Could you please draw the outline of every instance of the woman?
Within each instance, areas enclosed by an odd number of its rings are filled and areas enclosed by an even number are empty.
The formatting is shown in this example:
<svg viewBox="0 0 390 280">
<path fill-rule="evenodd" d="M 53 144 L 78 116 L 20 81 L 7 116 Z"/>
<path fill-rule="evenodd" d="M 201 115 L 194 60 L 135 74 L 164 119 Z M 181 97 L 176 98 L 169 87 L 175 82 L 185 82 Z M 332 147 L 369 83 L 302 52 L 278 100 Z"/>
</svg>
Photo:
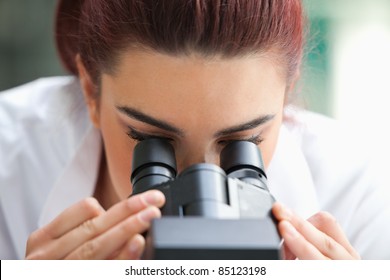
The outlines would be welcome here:
<svg viewBox="0 0 390 280">
<path fill-rule="evenodd" d="M 1 177 L 1 232 L 2 258 L 57 259 L 138 259 L 142 254 L 145 242 L 141 234 L 148 229 L 151 220 L 161 216 L 159 209 L 166 200 L 159 191 L 151 191 L 129 198 L 131 187 L 129 180 L 132 152 L 136 143 L 146 138 L 161 137 L 169 140 L 175 149 L 179 172 L 193 163 L 206 162 L 218 164 L 220 150 L 230 141 L 247 140 L 256 143 L 262 152 L 269 179 L 269 188 L 278 200 L 292 209 L 277 203 L 273 209 L 281 235 L 284 239 L 285 257 L 289 259 L 349 259 L 390 257 L 384 246 L 388 247 L 390 228 L 384 224 L 390 217 L 386 199 L 372 180 L 368 162 L 356 156 L 348 138 L 340 137 L 343 132 L 332 121 L 320 116 L 288 106 L 292 89 L 299 75 L 303 44 L 303 18 L 300 0 L 278 1 L 240 0 L 224 1 L 174 1 L 170 0 L 152 1 L 70 1 L 59 1 L 56 26 L 57 46 L 63 63 L 74 77 L 44 79 L 1 95 L 0 115 L 2 124 L 1 148 L 3 163 Z"/>
</svg>

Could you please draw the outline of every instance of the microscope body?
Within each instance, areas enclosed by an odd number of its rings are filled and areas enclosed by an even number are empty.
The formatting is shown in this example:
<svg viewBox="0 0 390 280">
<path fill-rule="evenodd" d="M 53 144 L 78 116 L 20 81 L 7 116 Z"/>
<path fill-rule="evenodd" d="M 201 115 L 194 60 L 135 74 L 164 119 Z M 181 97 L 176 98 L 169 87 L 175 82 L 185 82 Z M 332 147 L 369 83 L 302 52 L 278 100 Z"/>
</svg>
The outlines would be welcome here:
<svg viewBox="0 0 390 280">
<path fill-rule="evenodd" d="M 202 163 L 191 166 L 186 169 L 176 177 L 176 166 L 173 148 L 166 141 L 159 139 L 151 139 L 140 142 L 135 149 L 133 159 L 133 170 L 131 179 L 133 184 L 133 195 L 151 189 L 157 189 L 163 192 L 166 198 L 166 203 L 161 209 L 163 218 L 154 220 L 146 238 L 146 247 L 144 258 L 151 259 L 279 259 L 281 241 L 271 211 L 272 206 L 275 200 L 268 190 L 260 152 L 255 144 L 243 141 L 238 141 L 227 146 L 221 153 L 221 167 L 212 164 Z"/>
</svg>

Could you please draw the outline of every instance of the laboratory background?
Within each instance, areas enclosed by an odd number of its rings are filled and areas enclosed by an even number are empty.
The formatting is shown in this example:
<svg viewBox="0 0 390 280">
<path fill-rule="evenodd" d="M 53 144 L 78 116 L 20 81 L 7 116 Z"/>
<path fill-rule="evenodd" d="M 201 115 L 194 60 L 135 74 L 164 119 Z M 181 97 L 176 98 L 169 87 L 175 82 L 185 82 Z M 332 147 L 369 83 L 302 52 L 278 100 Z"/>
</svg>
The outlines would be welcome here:
<svg viewBox="0 0 390 280">
<path fill-rule="evenodd" d="M 389 153 L 390 130 L 390 0 L 304 0 L 305 9 L 307 14 L 307 44 L 300 82 L 296 87 L 297 103 L 309 109 L 339 120 L 352 130 L 358 131 L 361 138 L 367 139 L 367 143 L 377 143 L 363 148 L 379 149 Z M 56 54 L 53 38 L 53 23 L 56 1 L 52 0 L 0 0 L 0 91 L 17 86 L 41 77 L 67 74 L 62 70 Z"/>
</svg>

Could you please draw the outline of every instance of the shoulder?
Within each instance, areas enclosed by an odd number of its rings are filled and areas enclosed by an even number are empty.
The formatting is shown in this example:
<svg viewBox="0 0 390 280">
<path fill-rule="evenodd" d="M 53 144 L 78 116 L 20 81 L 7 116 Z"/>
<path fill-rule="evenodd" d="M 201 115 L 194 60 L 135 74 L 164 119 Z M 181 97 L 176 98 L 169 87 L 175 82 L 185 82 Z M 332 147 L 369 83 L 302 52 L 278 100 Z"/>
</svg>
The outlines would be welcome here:
<svg viewBox="0 0 390 280">
<path fill-rule="evenodd" d="M 7 186 L 4 180 L 16 180 L 13 185 L 31 185 L 42 180 L 51 181 L 59 168 L 65 164 L 67 159 L 74 149 L 88 124 L 88 120 L 83 99 L 77 79 L 70 77 L 55 77 L 40 79 L 18 87 L 0 93 L 0 159 L 0 177 L 2 188 Z M 28 178 L 35 174 L 36 178 Z"/>
<path fill-rule="evenodd" d="M 79 85 L 78 80 L 72 77 L 55 77 L 40 79 L 13 89 L 8 90 L 0 94 L 0 149 L 7 152 L 2 158 L 13 159 L 16 153 L 26 155 L 33 153 L 37 154 L 40 153 L 43 157 L 47 154 L 46 150 L 53 146 L 60 145 L 64 148 L 63 152 L 66 152 L 67 146 L 75 144 L 74 136 L 83 132 L 87 123 L 85 106 Z M 9 153 L 10 149 L 13 153 Z M 61 151 L 58 155 L 62 155 Z"/>
<path fill-rule="evenodd" d="M 336 195 L 346 189 L 352 189 L 358 186 L 359 181 L 366 180 L 369 173 L 371 174 L 374 156 L 368 144 L 363 142 L 358 132 L 342 123 L 329 117 L 316 113 L 291 107 L 286 110 L 284 125 L 297 142 L 306 161 L 319 196 L 319 200 L 325 202 L 323 198 L 327 198 L 333 195 Z M 358 196 L 357 192 L 352 194 Z"/>
<path fill-rule="evenodd" d="M 70 118 L 77 119 L 73 116 L 84 111 L 84 104 L 78 80 L 72 77 L 54 77 L 50 78 L 43 78 L 0 93 L 0 123 L 1 131 L 6 134 L 3 140 L 9 138 L 11 134 L 16 134 L 22 130 L 27 131 L 32 133 L 37 130 L 63 124 Z"/>
<path fill-rule="evenodd" d="M 290 107 L 286 109 L 284 123 L 289 132 L 297 141 L 307 161 L 315 180 L 323 176 L 336 178 L 345 177 L 349 174 L 358 172 L 360 170 L 365 168 L 367 161 L 371 158 L 370 151 L 365 148 L 359 136 L 359 133 L 338 121 L 329 117 L 316 113 L 294 107 Z M 331 173 L 332 176 L 321 174 L 322 172 Z"/>
<path fill-rule="evenodd" d="M 13 124 L 17 121 L 23 121 L 27 119 L 45 119 L 52 111 L 50 108 L 57 105 L 58 101 L 66 101 L 66 98 L 70 100 L 80 94 L 77 79 L 70 77 L 53 77 L 51 78 L 42 78 L 26 84 L 4 91 L 0 93 L 0 118 L 2 127 Z"/>
<path fill-rule="evenodd" d="M 50 167 L 59 167 L 65 164 L 67 159 L 75 149 L 89 124 L 88 118 L 78 79 L 71 77 L 54 77 L 40 79 L 7 91 L 0 93 L 0 152 L 2 160 L 0 166 L 3 171 L 0 174 L 0 179 L 4 178 L 5 170 L 16 172 L 14 164 L 26 166 L 30 169 L 44 170 L 46 166 Z M 50 177 L 50 172 L 44 175 Z"/>
</svg>

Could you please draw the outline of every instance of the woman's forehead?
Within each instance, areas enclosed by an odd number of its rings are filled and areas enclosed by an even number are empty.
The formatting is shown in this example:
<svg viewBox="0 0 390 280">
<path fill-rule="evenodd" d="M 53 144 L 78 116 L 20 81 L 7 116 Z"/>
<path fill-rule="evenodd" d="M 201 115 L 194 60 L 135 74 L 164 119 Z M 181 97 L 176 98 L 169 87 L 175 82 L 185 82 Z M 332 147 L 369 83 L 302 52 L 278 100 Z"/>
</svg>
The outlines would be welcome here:
<svg viewBox="0 0 390 280">
<path fill-rule="evenodd" d="M 267 56 L 254 56 L 229 59 L 216 58 L 208 59 L 197 56 L 170 56 L 157 53 L 141 52 L 129 52 L 122 55 L 115 73 L 102 75 L 102 88 L 112 93 L 118 102 L 125 103 L 147 100 L 165 100 L 166 102 L 184 104 L 190 102 L 194 105 L 213 103 L 228 100 L 238 105 L 244 101 L 255 102 L 260 99 L 264 103 L 271 102 L 280 92 L 284 93 L 286 85 L 285 77 L 277 63 Z"/>
</svg>

